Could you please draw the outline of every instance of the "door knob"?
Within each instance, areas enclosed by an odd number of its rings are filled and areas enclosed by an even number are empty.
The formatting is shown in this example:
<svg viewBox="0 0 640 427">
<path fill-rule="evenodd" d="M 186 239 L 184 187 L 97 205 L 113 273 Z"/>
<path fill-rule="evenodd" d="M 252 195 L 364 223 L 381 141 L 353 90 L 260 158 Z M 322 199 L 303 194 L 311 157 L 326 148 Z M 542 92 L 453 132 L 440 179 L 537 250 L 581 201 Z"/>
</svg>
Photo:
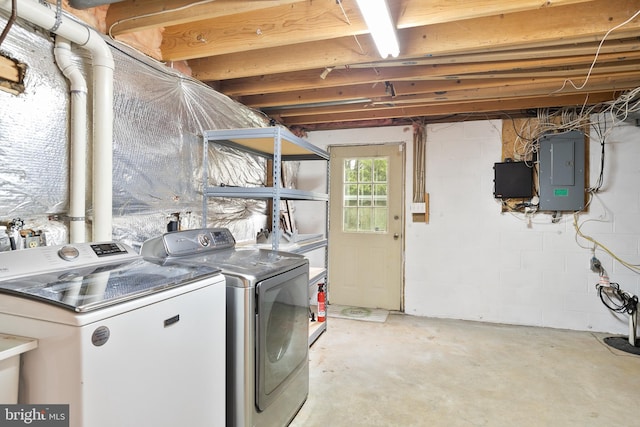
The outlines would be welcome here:
<svg viewBox="0 0 640 427">
<path fill-rule="evenodd" d="M 394 233 L 393 238 L 395 239 L 393 240 L 398 240 L 399 236 L 399 235 L 398 233 Z"/>
</svg>

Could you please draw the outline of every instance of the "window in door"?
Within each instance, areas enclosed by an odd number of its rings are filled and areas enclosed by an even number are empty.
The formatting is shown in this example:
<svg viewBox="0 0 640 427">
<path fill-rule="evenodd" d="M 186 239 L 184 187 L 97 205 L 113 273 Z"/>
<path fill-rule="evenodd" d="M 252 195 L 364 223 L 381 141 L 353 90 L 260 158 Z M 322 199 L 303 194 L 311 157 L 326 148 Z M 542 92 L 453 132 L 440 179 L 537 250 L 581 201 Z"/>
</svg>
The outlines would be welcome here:
<svg viewBox="0 0 640 427">
<path fill-rule="evenodd" d="M 389 159 L 385 157 L 377 157 L 373 158 L 350 158 L 344 160 L 343 193 L 343 232 L 366 233 L 376 232 L 385 233 L 388 229 L 388 167 Z"/>
</svg>

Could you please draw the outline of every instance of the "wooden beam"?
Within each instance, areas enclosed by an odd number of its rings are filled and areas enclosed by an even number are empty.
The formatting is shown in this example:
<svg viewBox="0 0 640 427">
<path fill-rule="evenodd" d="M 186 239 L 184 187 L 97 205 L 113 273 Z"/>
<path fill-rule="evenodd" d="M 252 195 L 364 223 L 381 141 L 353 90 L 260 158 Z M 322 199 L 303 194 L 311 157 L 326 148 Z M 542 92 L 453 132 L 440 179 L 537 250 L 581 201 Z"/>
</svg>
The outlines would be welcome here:
<svg viewBox="0 0 640 427">
<path fill-rule="evenodd" d="M 154 28 L 178 25 L 196 21 L 216 18 L 259 10 L 281 5 L 302 2 L 307 0 L 262 0 L 258 1 L 224 0 L 217 0 L 206 3 L 194 2 L 190 0 L 129 0 L 111 4 L 108 10 L 106 20 L 107 28 L 111 28 L 112 36 Z"/>
<path fill-rule="evenodd" d="M 240 98 L 238 101 L 247 106 L 254 108 L 274 107 L 286 105 L 289 106 L 293 105 L 312 104 L 328 102 L 332 102 L 360 100 L 365 100 L 374 97 L 381 97 L 386 95 L 384 82 L 373 85 L 357 85 L 342 87 L 280 93 L 282 94 L 254 95 Z"/>
<path fill-rule="evenodd" d="M 529 11 L 412 28 L 399 31 L 402 58 L 411 58 L 493 50 L 520 47 L 554 46 L 597 41 L 615 25 L 626 20 L 640 8 L 640 0 L 594 0 L 586 7 L 580 4 L 558 7 L 552 10 L 546 8 Z M 189 63 L 196 78 L 203 80 L 219 80 L 284 72 L 302 69 L 321 69 L 328 67 L 377 61 L 375 48 L 366 36 L 359 38 L 359 46 L 351 36 L 252 51 L 251 55 L 241 52 L 213 56 Z M 640 20 L 636 19 L 620 29 L 611 33 L 609 39 L 636 37 L 640 28 Z M 165 60 L 186 59 L 169 55 Z M 214 54 L 215 52 L 200 52 L 200 55 Z"/>
<path fill-rule="evenodd" d="M 343 37 L 327 41 L 320 41 L 266 49 L 255 51 L 250 54 L 243 52 L 192 59 L 188 61 L 194 77 L 200 80 L 220 80 L 288 72 L 292 70 L 309 69 L 322 69 L 329 67 L 361 62 L 370 62 L 379 58 L 374 44 L 369 38 L 363 37 L 356 40 L 352 37 Z"/>
<path fill-rule="evenodd" d="M 541 9 L 546 9 L 575 4 L 589 3 L 594 0 L 556 0 L 552 1 L 526 0 L 434 0 L 427 1 L 421 0 L 389 0 L 389 5 L 393 15 L 397 17 L 397 28 L 401 29 L 485 17 Z"/>
<path fill-rule="evenodd" d="M 247 96 L 239 98 L 240 102 L 253 108 L 276 108 L 280 106 L 310 105 L 329 102 L 353 102 L 358 100 L 377 99 L 381 102 L 411 102 L 412 98 L 419 99 L 425 98 L 424 94 L 429 94 L 430 100 L 445 99 L 453 93 L 473 93 L 481 90 L 507 91 L 512 92 L 527 90 L 539 90 L 538 95 L 551 94 L 557 91 L 571 91 L 583 84 L 587 74 L 585 69 L 585 73 L 563 74 L 559 76 L 539 77 L 530 77 L 523 75 L 517 78 L 501 79 L 444 80 L 439 82 L 429 81 L 407 82 L 391 82 L 393 89 L 387 87 L 384 83 L 355 85 L 340 87 Z M 640 76 L 640 68 L 636 67 L 631 71 L 604 75 L 592 74 L 585 89 L 589 90 L 597 85 L 608 85 L 613 89 L 628 88 L 629 81 L 637 86 Z M 496 96 L 505 96 L 502 92 Z M 616 86 L 623 83 L 622 87 Z"/>
<path fill-rule="evenodd" d="M 626 39 L 617 39 L 606 42 L 601 46 L 599 41 L 580 43 L 570 43 L 563 45 L 517 48 L 503 48 L 497 47 L 489 51 L 483 49 L 462 54 L 456 53 L 427 57 L 405 58 L 397 60 L 390 59 L 368 63 L 349 64 L 349 69 L 360 68 L 377 68 L 407 66 L 485 62 L 514 61 L 526 59 L 535 59 L 556 58 L 569 56 L 584 55 L 594 57 L 599 48 L 601 53 L 616 53 L 631 52 L 640 50 L 640 41 L 636 35 Z"/>
<path fill-rule="evenodd" d="M 111 34 L 115 35 L 161 27 L 167 27 L 224 17 L 244 13 L 295 3 L 310 2 L 309 0 L 217 0 L 206 3 L 196 2 L 189 0 L 128 0 L 110 4 L 106 21 L 108 27 L 113 26 Z M 520 0 L 516 2 L 509 0 L 434 0 L 427 2 L 420 0 L 390 0 L 389 5 L 397 19 L 397 28 L 403 28 L 480 17 L 503 13 L 510 13 L 546 7 L 556 7 L 564 5 L 589 2 L 594 0 L 557 0 L 540 4 L 540 0 Z M 353 9 L 353 0 L 343 0 L 343 6 Z"/>
<path fill-rule="evenodd" d="M 556 97 L 562 94 L 581 93 L 587 95 L 592 92 L 597 92 L 617 90 L 621 91 L 636 88 L 640 77 L 640 73 L 635 72 L 625 76 L 617 76 L 614 80 L 608 76 L 602 77 L 591 77 L 583 89 L 579 85 L 575 87 L 562 80 L 552 81 L 544 83 L 500 86 L 454 91 L 444 93 L 418 94 L 396 97 L 392 99 L 384 98 L 379 100 L 373 99 L 371 105 L 400 105 L 431 104 L 446 101 L 484 100 L 542 96 Z"/>
<path fill-rule="evenodd" d="M 21 71 L 18 66 L 16 61 L 13 60 L 4 56 L 0 55 L 0 79 L 6 80 L 11 82 L 18 83 L 21 77 Z"/>
<path fill-rule="evenodd" d="M 368 30 L 353 0 L 343 0 L 340 6 L 335 0 L 316 0 L 312 2 L 299 3 L 263 9 L 258 12 L 250 12 L 209 19 L 197 20 L 180 25 L 166 26 L 162 46 L 163 58 L 170 60 L 181 60 L 261 49 L 279 46 L 365 34 Z M 502 0 L 475 1 L 476 7 L 467 6 L 458 1 L 439 0 L 433 4 L 422 1 L 396 0 L 395 6 L 403 9 L 398 23 L 399 29 L 483 17 L 491 15 L 518 12 L 540 8 L 539 0 L 521 0 L 517 2 Z M 565 0 L 558 3 L 565 4 L 582 3 L 595 0 Z"/>
<path fill-rule="evenodd" d="M 598 81 L 593 83 L 589 92 L 573 89 L 557 93 L 552 92 L 557 89 L 560 82 L 556 82 L 556 87 L 552 84 L 529 87 L 525 85 L 518 85 L 511 87 L 494 87 L 478 89 L 468 89 L 452 91 L 445 94 L 435 94 L 431 96 L 421 96 L 409 97 L 405 100 L 391 98 L 354 103 L 334 104 L 336 105 L 284 108 L 264 108 L 263 110 L 266 114 L 283 118 L 295 116 L 311 116 L 339 114 L 370 111 L 382 108 L 408 107 L 449 104 L 455 102 L 465 103 L 470 102 L 491 102 L 496 99 L 515 99 L 547 96 L 551 98 L 579 93 L 586 97 L 592 92 L 603 92 L 611 90 L 610 85 L 605 81 Z M 638 80 L 630 79 L 616 84 L 616 89 L 622 90 L 635 88 Z"/>
<path fill-rule="evenodd" d="M 589 8 L 581 4 L 560 7 L 555 9 L 540 9 L 524 12 L 494 16 L 431 26 L 411 28 L 399 34 L 403 55 L 412 57 L 481 50 L 491 51 L 497 48 L 513 47 L 565 45 L 570 43 L 598 41 L 617 24 L 621 24 L 634 15 L 640 7 L 640 0 L 598 0 L 589 4 Z M 636 19 L 608 35 L 609 39 L 637 36 L 640 26 L 640 19 Z"/>
<path fill-rule="evenodd" d="M 24 92 L 24 77 L 27 65 L 11 58 L 0 55 L 0 91 L 8 92 L 14 95 L 18 95 Z"/>
<path fill-rule="evenodd" d="M 525 86 L 538 87 L 549 85 L 549 93 L 562 90 L 563 86 L 569 89 L 574 86 L 579 86 L 584 84 L 587 74 L 580 74 L 576 73 L 557 76 L 545 76 L 537 77 L 525 75 L 518 78 L 490 79 L 450 80 L 442 82 L 429 81 L 407 82 L 393 82 L 394 90 L 398 99 L 411 95 L 432 93 L 443 95 L 451 91 L 489 88 Z M 589 83 L 600 82 L 606 82 L 614 86 L 618 81 L 640 81 L 640 70 L 635 70 L 612 74 L 592 74 L 585 86 L 587 90 L 591 87 Z"/>
<path fill-rule="evenodd" d="M 462 59 L 458 64 L 442 64 L 360 69 L 341 68 L 327 72 L 324 79 L 322 77 L 324 70 L 310 70 L 221 81 L 219 90 L 230 96 L 242 96 L 331 87 L 390 81 L 396 82 L 421 80 L 448 79 L 452 76 L 463 76 L 467 74 L 494 73 L 519 70 L 521 72 L 533 68 L 581 65 L 590 66 L 594 58 L 593 54 L 559 57 L 491 62 L 480 62 L 464 63 Z M 613 63 L 640 59 L 640 50 L 622 53 L 604 53 L 598 56 L 598 68 L 604 63 L 611 61 Z M 503 78 L 494 74 L 491 78 Z"/>
<path fill-rule="evenodd" d="M 555 98 L 545 97 L 524 98 L 520 99 L 472 102 L 464 103 L 459 102 L 446 104 L 417 107 L 408 107 L 404 108 L 398 107 L 369 111 L 349 113 L 325 114 L 314 116 L 285 117 L 282 121 L 286 126 L 303 126 L 307 124 L 335 122 L 346 122 L 364 120 L 375 120 L 391 118 L 403 118 L 453 115 L 477 113 L 490 113 L 504 111 L 573 106 L 582 106 L 586 100 L 591 104 L 609 101 L 616 98 L 617 92 L 606 91 L 608 92 L 590 94 L 588 98 L 581 94 L 575 95 L 560 96 Z"/>
<path fill-rule="evenodd" d="M 507 96 L 499 97 L 507 89 L 496 87 L 477 90 L 470 89 L 452 92 L 444 96 L 438 96 L 417 98 L 410 102 L 396 102 L 392 99 L 376 102 L 375 100 L 322 106 L 275 108 L 264 108 L 263 112 L 268 115 L 281 118 L 328 115 L 363 112 L 369 110 L 373 110 L 398 107 L 435 106 L 449 104 L 453 102 L 491 102 L 496 99 L 507 100 L 545 96 L 549 98 L 560 97 L 578 93 L 588 99 L 589 93 L 575 90 L 553 94 L 541 88 L 539 91 L 532 88 L 517 95 L 511 94 Z M 597 93 L 610 90 L 606 83 L 599 83 L 593 87 L 592 91 Z M 621 82 L 618 86 L 622 89 L 630 89 L 636 87 L 631 80 L 625 83 Z"/>
<path fill-rule="evenodd" d="M 166 27 L 161 47 L 164 59 L 180 60 L 250 51 L 335 38 L 347 35 L 351 36 L 368 33 L 367 27 L 359 12 L 353 8 L 345 7 L 348 19 L 343 15 L 342 8 L 333 0 L 315 0 L 311 2 L 304 2 L 274 7 L 255 12 L 234 15 L 232 19 L 224 17 L 194 22 L 178 26 Z"/>
<path fill-rule="evenodd" d="M 534 69 L 494 72 L 474 73 L 446 76 L 440 77 L 447 79 L 480 79 L 503 78 L 536 77 L 561 77 L 569 75 L 576 76 L 582 75 L 586 76 L 591 68 L 585 64 L 577 67 L 572 66 Z M 640 61 L 622 61 L 619 63 L 612 63 L 598 64 L 593 67 L 592 73 L 599 74 L 611 74 L 619 72 L 634 71 L 640 70 Z"/>
</svg>

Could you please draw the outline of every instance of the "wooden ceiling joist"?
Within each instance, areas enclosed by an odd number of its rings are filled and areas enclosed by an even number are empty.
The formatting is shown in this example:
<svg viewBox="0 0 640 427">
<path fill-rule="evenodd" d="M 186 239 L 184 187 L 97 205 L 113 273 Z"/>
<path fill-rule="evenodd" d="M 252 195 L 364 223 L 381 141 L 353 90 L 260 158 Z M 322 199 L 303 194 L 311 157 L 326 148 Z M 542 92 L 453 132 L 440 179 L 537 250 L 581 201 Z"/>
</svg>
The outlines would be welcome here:
<svg viewBox="0 0 640 427">
<path fill-rule="evenodd" d="M 605 102 L 614 99 L 619 93 L 615 92 L 591 93 L 588 100 L 584 95 L 568 95 L 555 98 L 541 97 L 507 100 L 483 101 L 464 103 L 457 102 L 453 103 L 416 107 L 396 107 L 375 109 L 370 111 L 346 113 L 322 114 L 314 116 L 304 116 L 288 117 L 281 121 L 288 126 L 292 126 L 317 123 L 348 122 L 363 120 L 375 120 L 391 118 L 408 117 L 455 115 L 463 115 L 469 113 L 507 112 L 514 110 L 526 110 L 540 108 L 547 108 L 573 106 L 580 107 L 586 102 L 593 103 Z"/>
<path fill-rule="evenodd" d="M 585 100 L 589 101 L 587 91 L 570 88 L 554 93 L 556 86 L 542 87 L 523 86 L 499 87 L 453 91 L 443 94 L 435 94 L 419 96 L 413 95 L 404 99 L 375 98 L 370 100 L 322 106 L 318 106 L 278 108 L 267 108 L 263 110 L 267 115 L 280 117 L 329 115 L 356 112 L 368 112 L 382 108 L 407 107 L 416 107 L 432 105 L 440 105 L 453 103 L 490 102 L 497 99 L 502 101 L 510 99 L 535 98 L 545 96 L 551 98 L 565 97 L 571 94 L 581 94 Z M 611 86 L 604 82 L 594 82 L 590 92 L 605 91 Z M 620 91 L 635 87 L 635 83 L 631 81 L 625 82 L 621 80 L 618 84 Z"/>
<path fill-rule="evenodd" d="M 127 0 L 112 4 L 108 10 L 107 25 L 113 26 L 112 34 L 116 35 L 161 27 L 177 27 L 186 24 L 199 28 L 211 27 L 218 23 L 213 20 L 223 18 L 229 22 L 229 16 L 234 16 L 236 21 L 240 18 L 256 20 L 261 18 L 265 22 L 270 9 L 288 5 L 305 7 L 306 12 L 317 6 L 320 1 L 298 0 L 261 0 L 257 1 L 219 0 L 204 2 L 195 2 L 187 0 Z M 511 13 L 588 2 L 592 0 L 558 0 L 542 3 L 538 0 L 520 0 L 516 2 L 509 0 L 486 0 L 480 1 L 456 0 L 438 0 L 416 2 L 404 0 L 389 0 L 390 7 L 397 20 L 397 28 L 406 28 L 507 13 Z M 344 20 L 351 25 L 354 18 L 358 18 L 354 0 L 342 0 L 342 7 L 334 0 L 332 10 L 340 14 L 343 8 L 347 16 Z"/>
<path fill-rule="evenodd" d="M 401 47 L 401 58 L 411 58 L 477 51 L 489 51 L 496 48 L 509 48 L 517 46 L 537 47 L 543 44 L 549 46 L 598 41 L 612 26 L 612 22 L 622 22 L 635 13 L 638 0 L 598 0 L 590 2 L 589 7 L 580 4 L 558 7 L 564 11 L 556 18 L 545 9 L 501 15 L 405 29 L 398 31 Z M 350 36 L 327 40 L 262 49 L 250 55 L 244 52 L 213 56 L 190 62 L 195 77 L 202 80 L 223 80 L 233 78 L 255 76 L 291 71 L 293 62 L 296 69 L 314 69 L 373 61 L 377 54 L 368 37 L 360 37 L 360 47 Z M 619 31 L 611 32 L 609 40 L 632 37 L 640 32 L 640 21 L 635 20 Z M 182 59 L 168 55 L 167 60 Z M 566 15 L 574 17 L 569 22 Z"/>
<path fill-rule="evenodd" d="M 115 36 L 154 28 L 175 26 L 196 21 L 225 17 L 231 15 L 245 13 L 286 4 L 303 2 L 305 0 L 266 0 L 254 1 L 218 0 L 207 2 L 194 2 L 190 0 L 128 0 L 111 4 L 108 10 L 106 22 L 108 27 L 112 27 L 111 34 Z"/>
<path fill-rule="evenodd" d="M 496 97 L 523 91 L 536 94 L 553 96 L 558 92 L 571 92 L 584 85 L 585 90 L 600 89 L 605 85 L 617 90 L 633 88 L 638 82 L 637 72 L 629 71 L 615 74 L 615 83 L 612 83 L 612 75 L 591 75 L 587 81 L 587 74 L 573 74 L 557 77 L 528 78 L 524 76 L 520 78 L 492 80 L 471 80 L 467 83 L 463 80 L 436 82 L 401 82 L 393 84 L 391 88 L 383 83 L 372 85 L 366 84 L 344 87 L 299 91 L 265 95 L 254 95 L 241 98 L 241 102 L 254 108 L 267 108 L 276 109 L 283 106 L 309 105 L 332 102 L 336 105 L 341 101 L 346 103 L 358 100 L 379 100 L 383 102 L 409 102 L 413 98 L 418 99 L 427 98 L 422 94 L 429 94 L 429 99 L 433 101 L 450 97 L 455 93 L 463 93 L 467 96 L 484 91 L 493 90 Z"/>
<path fill-rule="evenodd" d="M 187 60 L 193 77 L 253 108 L 260 109 L 288 125 L 320 127 L 342 123 L 394 123 L 407 117 L 427 116 L 439 119 L 487 116 L 499 117 L 503 110 L 515 114 L 537 108 L 599 102 L 619 92 L 640 87 L 640 0 L 387 0 L 396 25 L 401 47 L 399 58 L 380 58 L 354 0 L 215 0 L 200 2 L 181 0 L 125 0 L 109 6 L 107 22 L 113 36 L 152 28 L 163 28 L 162 55 L 165 61 Z"/>
<path fill-rule="evenodd" d="M 339 69 L 331 70 L 322 78 L 323 70 L 315 70 L 286 73 L 243 79 L 226 80 L 221 82 L 220 89 L 229 95 L 239 97 L 250 95 L 287 92 L 299 90 L 314 89 L 390 81 L 450 80 L 455 75 L 456 79 L 505 78 L 514 77 L 516 70 L 520 75 L 528 74 L 531 69 L 539 69 L 543 67 L 564 67 L 559 73 L 578 70 L 574 67 L 581 65 L 585 75 L 595 58 L 594 54 L 554 58 L 531 59 L 478 63 L 480 62 L 421 66 L 366 69 Z M 637 64 L 629 65 L 629 60 L 640 60 L 640 50 L 627 52 L 601 53 L 598 57 L 595 69 L 600 70 L 609 63 L 619 63 L 622 68 L 633 68 Z M 506 71 L 515 72 L 512 76 L 500 74 Z M 546 75 L 547 71 L 538 71 L 539 75 Z M 486 76 L 482 73 L 493 73 Z"/>
</svg>

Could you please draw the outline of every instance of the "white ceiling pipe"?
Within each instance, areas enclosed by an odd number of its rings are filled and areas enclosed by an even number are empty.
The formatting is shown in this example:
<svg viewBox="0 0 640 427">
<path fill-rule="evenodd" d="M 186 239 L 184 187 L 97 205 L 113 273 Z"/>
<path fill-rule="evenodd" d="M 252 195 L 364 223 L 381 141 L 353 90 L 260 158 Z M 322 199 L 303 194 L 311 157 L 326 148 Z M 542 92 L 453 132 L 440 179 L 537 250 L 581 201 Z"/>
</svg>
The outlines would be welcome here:
<svg viewBox="0 0 640 427">
<path fill-rule="evenodd" d="M 94 100 L 93 121 L 93 204 L 94 212 L 93 233 L 92 240 L 97 241 L 108 241 L 112 239 L 112 172 L 113 118 L 113 79 L 114 61 L 109 47 L 99 34 L 90 28 L 62 15 L 58 22 L 55 6 L 48 4 L 42 4 L 37 0 L 21 0 L 18 5 L 17 16 L 45 29 L 63 37 L 89 51 L 92 55 L 93 75 L 93 96 Z M 0 9 L 11 12 L 12 0 L 0 0 Z"/>
<path fill-rule="evenodd" d="M 58 35 L 55 41 L 54 53 L 57 65 L 69 81 L 70 105 L 70 129 L 69 133 L 70 145 L 70 151 L 69 210 L 69 241 L 73 243 L 86 242 L 85 227 L 85 198 L 86 186 L 87 114 L 87 88 L 85 78 L 71 58 L 71 42 Z"/>
</svg>

